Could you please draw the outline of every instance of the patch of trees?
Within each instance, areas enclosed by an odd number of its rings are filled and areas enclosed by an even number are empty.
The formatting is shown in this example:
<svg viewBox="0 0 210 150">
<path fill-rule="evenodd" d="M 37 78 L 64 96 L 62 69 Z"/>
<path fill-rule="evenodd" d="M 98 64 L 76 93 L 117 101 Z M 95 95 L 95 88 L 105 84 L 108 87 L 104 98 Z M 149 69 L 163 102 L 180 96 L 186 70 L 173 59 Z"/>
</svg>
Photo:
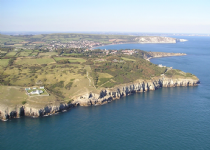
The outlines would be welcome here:
<svg viewBox="0 0 210 150">
<path fill-rule="evenodd" d="M 58 82 L 54 84 L 51 85 L 52 88 L 59 87 L 59 88 L 63 88 L 64 86 L 64 81 L 59 81 L 61 82 Z"/>
<path fill-rule="evenodd" d="M 62 53 L 66 54 L 75 53 L 79 54 L 84 52 L 85 49 L 83 48 L 60 48 L 55 51 L 59 54 L 58 55 L 64 54 Z M 75 56 L 77 56 L 76 54 Z"/>
<path fill-rule="evenodd" d="M 14 61 L 17 59 L 13 57 L 12 59 L 11 57 L 8 63 L 9 66 L 12 66 L 14 62 Z"/>
<path fill-rule="evenodd" d="M 58 88 L 63 88 L 64 86 L 64 81 L 61 81 L 54 84 L 48 85 L 46 87 L 47 91 L 48 90 L 58 98 L 60 97 L 61 98 L 65 98 L 65 96 L 63 94 Z"/>
<path fill-rule="evenodd" d="M 141 78 L 144 79 L 149 79 L 153 76 L 158 76 L 165 72 L 167 68 L 163 67 L 161 68 L 154 64 L 143 59 L 135 59 L 137 61 L 133 62 L 131 61 L 122 62 L 118 62 L 114 63 L 110 62 L 105 62 L 95 65 L 91 65 L 91 69 L 93 70 L 93 73 L 91 74 L 94 79 L 94 83 L 97 85 L 98 80 L 97 75 L 98 72 L 107 73 L 113 76 L 113 80 L 117 82 L 114 83 L 117 84 L 132 82 L 136 80 Z M 116 56 L 111 56 L 108 58 L 111 62 L 112 59 L 120 59 L 120 57 Z"/>
<path fill-rule="evenodd" d="M 95 86 L 97 86 L 98 82 L 99 76 L 96 70 L 95 70 L 91 72 L 91 75 L 93 79 Z"/>
<path fill-rule="evenodd" d="M 30 73 L 37 73 L 35 72 L 39 70 L 43 67 L 40 66 L 30 66 L 29 69 L 30 69 Z"/>
<path fill-rule="evenodd" d="M 0 51 L 0 58 L 4 57 L 7 53 L 1 53 Z"/>
<path fill-rule="evenodd" d="M 77 73 L 82 75 L 82 76 L 86 74 L 86 69 L 79 69 Z"/>
<path fill-rule="evenodd" d="M 88 59 L 85 63 L 84 61 L 84 64 L 89 65 L 94 65 L 94 62 L 92 60 Z"/>
<path fill-rule="evenodd" d="M 66 64 L 70 63 L 68 59 L 63 59 L 56 62 L 59 64 Z"/>
<path fill-rule="evenodd" d="M 50 93 L 54 94 L 58 99 L 60 98 L 64 99 L 62 98 L 66 98 L 65 97 L 62 92 L 58 89 L 56 89 L 51 86 L 45 86 L 48 91 L 50 91 Z"/>
<path fill-rule="evenodd" d="M 73 82 L 68 82 L 70 83 L 66 84 L 65 89 L 70 90 L 73 84 Z"/>
<path fill-rule="evenodd" d="M 0 74 L 0 84 L 5 85 L 9 85 L 7 86 L 11 85 L 10 80 L 8 78 L 7 80 L 5 79 L 7 76 Z"/>
<path fill-rule="evenodd" d="M 4 45 L 14 45 L 16 43 L 14 42 L 4 42 Z"/>
<path fill-rule="evenodd" d="M 2 51 L 9 52 L 13 50 L 15 48 L 11 47 L 0 47 L 1 52 Z"/>
</svg>

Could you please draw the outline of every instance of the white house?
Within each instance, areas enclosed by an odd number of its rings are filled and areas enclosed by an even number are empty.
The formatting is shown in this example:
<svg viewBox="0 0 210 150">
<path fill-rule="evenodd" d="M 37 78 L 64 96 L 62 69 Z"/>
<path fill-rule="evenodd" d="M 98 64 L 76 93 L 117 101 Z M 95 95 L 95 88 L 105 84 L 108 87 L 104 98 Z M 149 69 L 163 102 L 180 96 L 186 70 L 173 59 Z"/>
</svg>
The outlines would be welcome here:
<svg viewBox="0 0 210 150">
<path fill-rule="evenodd" d="M 40 92 L 39 90 L 35 90 L 29 93 L 32 94 L 38 94 L 39 96 Z"/>
</svg>

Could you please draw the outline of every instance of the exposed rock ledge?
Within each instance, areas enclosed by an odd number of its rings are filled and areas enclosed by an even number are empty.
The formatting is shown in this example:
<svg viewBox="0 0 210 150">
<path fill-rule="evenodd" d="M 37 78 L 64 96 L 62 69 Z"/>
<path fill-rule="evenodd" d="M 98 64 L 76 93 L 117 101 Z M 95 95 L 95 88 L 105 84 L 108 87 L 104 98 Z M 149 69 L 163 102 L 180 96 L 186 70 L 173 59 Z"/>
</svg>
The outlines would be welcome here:
<svg viewBox="0 0 210 150">
<path fill-rule="evenodd" d="M 121 97 L 129 95 L 136 92 L 144 92 L 152 90 L 155 90 L 162 87 L 166 87 L 187 86 L 197 86 L 199 82 L 199 79 L 176 79 L 164 78 L 160 78 L 160 79 L 145 81 L 141 80 L 137 80 L 137 81 L 133 83 L 116 86 L 115 88 L 101 90 L 101 92 L 99 93 L 87 93 L 84 95 L 82 95 L 75 99 L 74 100 L 72 104 L 58 104 L 46 106 L 42 108 L 34 108 L 31 106 L 22 106 L 14 108 L 9 108 L 6 106 L 0 106 L 0 119 L 5 120 L 9 118 L 17 118 L 21 116 L 30 116 L 37 117 L 45 115 L 53 114 L 73 107 L 78 105 L 82 106 L 99 105 L 105 104 Z"/>
</svg>

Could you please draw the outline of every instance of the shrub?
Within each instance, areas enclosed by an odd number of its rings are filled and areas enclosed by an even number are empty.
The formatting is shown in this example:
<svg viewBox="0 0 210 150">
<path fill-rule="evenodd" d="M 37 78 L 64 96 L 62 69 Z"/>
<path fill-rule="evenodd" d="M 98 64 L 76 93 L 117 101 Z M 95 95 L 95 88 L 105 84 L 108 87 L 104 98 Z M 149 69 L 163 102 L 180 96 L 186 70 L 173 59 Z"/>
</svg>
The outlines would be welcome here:
<svg viewBox="0 0 210 150">
<path fill-rule="evenodd" d="M 28 102 L 26 100 L 21 102 L 23 103 L 22 104 L 24 105 Z"/>
<path fill-rule="evenodd" d="M 70 90 L 71 86 L 72 86 L 73 82 L 69 82 L 65 87 L 65 89 L 66 89 Z"/>
</svg>

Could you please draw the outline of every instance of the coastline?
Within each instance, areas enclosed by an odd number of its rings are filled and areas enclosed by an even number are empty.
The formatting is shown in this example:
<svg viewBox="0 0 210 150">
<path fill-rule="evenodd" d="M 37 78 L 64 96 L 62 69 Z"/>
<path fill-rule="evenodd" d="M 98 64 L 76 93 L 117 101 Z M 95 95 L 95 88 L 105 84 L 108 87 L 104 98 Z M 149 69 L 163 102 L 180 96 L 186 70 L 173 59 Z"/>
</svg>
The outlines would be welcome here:
<svg viewBox="0 0 210 150">
<path fill-rule="evenodd" d="M 199 83 L 199 79 L 194 81 L 186 80 L 181 81 L 177 80 L 169 79 L 170 80 L 167 84 L 163 86 L 164 82 L 162 78 L 159 78 L 156 82 L 151 81 L 147 81 L 139 80 L 137 87 L 134 86 L 135 82 L 131 83 L 129 84 L 131 85 L 118 85 L 114 88 L 116 89 L 111 89 L 107 88 L 100 91 L 102 92 L 98 93 L 87 93 L 78 97 L 74 99 L 74 102 L 70 104 L 66 103 L 54 104 L 47 105 L 40 108 L 35 108 L 32 106 L 25 105 L 21 105 L 17 106 L 19 108 L 8 108 L 8 106 L 5 106 L 5 108 L 0 107 L 0 119 L 2 119 L 2 121 L 7 121 L 7 119 L 12 118 L 18 118 L 21 116 L 27 116 L 35 118 L 42 116 L 44 117 L 47 116 L 59 113 L 59 112 L 63 112 L 79 105 L 81 106 L 102 105 L 112 101 L 113 100 L 119 99 L 122 97 L 131 95 L 133 93 L 142 92 L 146 92 L 150 90 L 155 90 L 162 87 L 188 86 L 195 86 Z M 187 55 L 183 53 L 171 53 L 153 52 L 149 52 L 154 54 L 153 56 L 149 55 L 145 59 L 149 61 L 153 58 L 157 58 L 173 56 L 178 56 Z M 119 43 L 122 44 L 134 44 L 132 43 Z M 158 57 L 154 55 L 158 53 Z M 110 45 L 117 45 L 115 44 L 107 44 Z M 137 43 L 140 44 L 142 43 Z M 148 44 L 150 43 L 145 43 Z M 97 46 L 100 47 L 102 46 Z"/>
<path fill-rule="evenodd" d="M 8 119 L 15 118 L 19 118 L 22 116 L 26 116 L 34 118 L 50 116 L 51 115 L 55 115 L 61 112 L 65 112 L 68 110 L 77 106 L 92 106 L 103 105 L 115 100 L 119 99 L 123 97 L 128 96 L 134 93 L 139 93 L 157 90 L 157 89 L 165 87 L 176 87 L 185 86 L 183 87 L 190 86 L 197 86 L 200 82 L 198 78 L 196 77 L 198 79 L 189 79 L 191 78 L 186 79 L 176 78 L 176 79 L 161 77 L 162 78 L 158 78 L 149 80 L 142 80 L 140 79 L 134 82 L 126 84 L 118 85 L 113 88 L 106 88 L 101 90 L 100 93 L 87 93 L 74 99 L 73 103 L 67 104 L 69 103 L 62 103 L 55 105 L 48 105 L 41 108 L 34 108 L 31 106 L 27 106 L 23 105 L 18 108 L 14 109 L 12 108 L 8 108 L 8 107 L 4 110 L 1 109 L 0 114 L 1 120 L 3 121 L 7 121 Z"/>
<path fill-rule="evenodd" d="M 115 45 L 128 44 L 139 44 L 135 42 L 131 43 L 133 42 L 128 42 L 130 43 L 125 43 L 113 44 L 107 44 L 106 46 L 106 44 L 102 46 L 96 46 L 89 49 L 92 50 L 98 47 L 108 46 L 111 45 Z"/>
<path fill-rule="evenodd" d="M 100 47 L 112 45 L 128 44 L 174 44 L 178 43 L 178 41 L 179 40 L 181 39 L 174 38 L 176 39 L 176 42 L 170 42 L 162 41 L 164 42 L 159 41 L 155 42 L 130 42 L 124 43 L 110 44 L 105 44 L 101 46 L 97 46 L 90 48 L 92 50 L 98 47 Z M 182 41 L 183 42 L 187 42 L 186 41 Z M 181 41 L 180 40 L 179 42 L 182 42 Z"/>
</svg>

